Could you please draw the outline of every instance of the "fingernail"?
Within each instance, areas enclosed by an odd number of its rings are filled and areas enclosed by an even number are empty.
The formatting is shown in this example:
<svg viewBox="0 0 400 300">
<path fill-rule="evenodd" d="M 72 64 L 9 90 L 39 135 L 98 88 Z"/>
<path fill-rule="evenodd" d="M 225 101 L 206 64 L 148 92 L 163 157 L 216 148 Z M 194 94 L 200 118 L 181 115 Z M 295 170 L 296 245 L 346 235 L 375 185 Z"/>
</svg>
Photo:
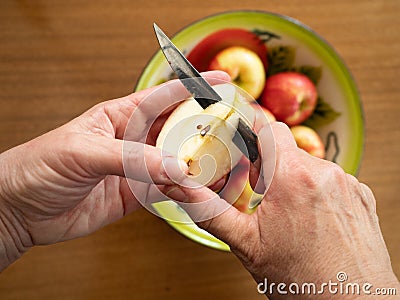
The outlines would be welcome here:
<svg viewBox="0 0 400 300">
<path fill-rule="evenodd" d="M 192 188 L 198 188 L 203 186 L 196 182 L 188 175 L 188 166 L 184 161 L 177 158 L 173 156 L 165 156 L 163 160 L 164 164 L 165 171 L 167 175 L 172 181 L 174 183 L 185 187 Z"/>
<path fill-rule="evenodd" d="M 163 161 L 164 169 L 168 177 L 175 183 L 179 183 L 186 178 L 188 170 L 188 168 L 185 162 L 184 161 L 172 156 L 164 156 Z"/>
</svg>

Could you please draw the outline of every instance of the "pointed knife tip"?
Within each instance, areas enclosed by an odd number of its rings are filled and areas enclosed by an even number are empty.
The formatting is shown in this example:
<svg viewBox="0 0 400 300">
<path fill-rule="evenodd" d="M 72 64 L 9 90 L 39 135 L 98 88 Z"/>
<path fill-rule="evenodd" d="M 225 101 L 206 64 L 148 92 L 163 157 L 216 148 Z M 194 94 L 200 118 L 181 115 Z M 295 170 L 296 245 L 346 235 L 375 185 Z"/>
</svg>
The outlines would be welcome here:
<svg viewBox="0 0 400 300">
<path fill-rule="evenodd" d="M 153 25 L 153 29 L 154 27 L 155 32 L 162 32 L 162 31 L 158 25 L 154 22 Z"/>
<path fill-rule="evenodd" d="M 161 27 L 160 29 L 156 23 L 153 23 L 154 30 L 157 38 L 161 47 L 162 47 L 167 43 L 165 42 L 170 42 L 168 37 L 167 36 L 162 30 Z"/>
</svg>

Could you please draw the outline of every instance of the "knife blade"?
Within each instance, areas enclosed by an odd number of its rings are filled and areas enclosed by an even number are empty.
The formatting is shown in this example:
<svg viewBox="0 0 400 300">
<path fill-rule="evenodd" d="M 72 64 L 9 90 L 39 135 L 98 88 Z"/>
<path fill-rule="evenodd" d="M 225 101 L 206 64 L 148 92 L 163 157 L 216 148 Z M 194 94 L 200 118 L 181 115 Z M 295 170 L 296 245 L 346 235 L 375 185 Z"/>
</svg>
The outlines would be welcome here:
<svg viewBox="0 0 400 300">
<path fill-rule="evenodd" d="M 170 66 L 186 88 L 203 109 L 214 103 L 223 100 L 220 96 L 192 65 L 181 52 L 172 42 L 164 32 L 154 23 L 154 30 L 162 51 Z M 232 141 L 247 158 L 260 170 L 260 163 L 257 139 L 257 135 L 253 131 L 242 119 L 239 119 L 239 123 Z"/>
</svg>

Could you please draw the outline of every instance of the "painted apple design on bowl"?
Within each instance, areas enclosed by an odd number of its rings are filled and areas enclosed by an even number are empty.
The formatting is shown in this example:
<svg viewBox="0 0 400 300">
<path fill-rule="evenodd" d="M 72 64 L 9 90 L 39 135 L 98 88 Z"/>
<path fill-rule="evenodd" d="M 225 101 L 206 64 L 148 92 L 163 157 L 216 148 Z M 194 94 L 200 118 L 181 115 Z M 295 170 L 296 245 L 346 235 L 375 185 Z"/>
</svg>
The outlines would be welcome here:
<svg viewBox="0 0 400 300">
<path fill-rule="evenodd" d="M 274 76 L 284 73 L 292 73 L 301 74 L 314 84 L 317 94 L 317 99 L 312 114 L 298 124 L 292 131 L 298 138 L 305 134 L 301 127 L 313 128 L 323 145 L 325 158 L 338 163 L 347 173 L 356 174 L 361 160 L 364 140 L 364 127 L 361 103 L 355 83 L 345 64 L 332 47 L 308 27 L 291 18 L 261 11 L 234 11 L 211 16 L 194 23 L 178 32 L 171 40 L 181 49 L 196 68 L 200 71 L 208 70 L 213 61 L 221 51 L 230 47 L 240 47 L 248 49 L 257 54 L 265 71 L 266 82 Z M 166 201 L 155 204 L 155 209 L 179 232 L 197 242 L 221 250 L 230 250 L 227 245 L 196 226 L 185 212 L 174 202 Z M 137 91 L 160 83 L 173 77 L 171 69 L 159 50 L 145 68 L 136 86 Z M 270 105 L 263 100 L 264 90 L 256 100 L 264 107 Z M 237 200 L 236 206 L 246 212 L 247 203 Z M 251 197 L 250 188 L 245 186 L 243 199 Z"/>
</svg>

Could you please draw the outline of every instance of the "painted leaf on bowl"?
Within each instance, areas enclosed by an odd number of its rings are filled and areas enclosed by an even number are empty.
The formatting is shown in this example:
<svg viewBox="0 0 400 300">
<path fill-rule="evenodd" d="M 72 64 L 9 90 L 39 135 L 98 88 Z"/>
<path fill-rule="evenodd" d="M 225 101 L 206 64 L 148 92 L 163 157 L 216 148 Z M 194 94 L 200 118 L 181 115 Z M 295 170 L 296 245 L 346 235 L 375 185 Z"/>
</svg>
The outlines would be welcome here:
<svg viewBox="0 0 400 300">
<path fill-rule="evenodd" d="M 295 52 L 296 52 L 294 47 L 279 45 L 281 46 L 270 47 L 268 50 L 268 56 L 269 66 L 267 72 L 267 77 L 281 72 L 291 71 L 293 69 L 293 65 L 295 57 Z"/>
<path fill-rule="evenodd" d="M 306 125 L 315 129 L 316 128 L 326 125 L 332 122 L 338 117 L 340 116 L 340 113 L 333 109 L 331 105 L 323 100 L 320 96 L 317 100 L 317 105 L 313 113 L 304 123 L 304 125 Z"/>
<path fill-rule="evenodd" d="M 273 39 L 279 39 L 282 38 L 278 35 L 269 31 L 257 29 L 257 28 L 252 31 L 252 32 L 260 38 L 260 40 L 266 43 Z"/>
<path fill-rule="evenodd" d="M 317 86 L 322 75 L 322 68 L 308 65 L 304 65 L 299 67 L 294 67 L 292 70 L 296 72 L 300 73 L 306 76 Z"/>
</svg>

